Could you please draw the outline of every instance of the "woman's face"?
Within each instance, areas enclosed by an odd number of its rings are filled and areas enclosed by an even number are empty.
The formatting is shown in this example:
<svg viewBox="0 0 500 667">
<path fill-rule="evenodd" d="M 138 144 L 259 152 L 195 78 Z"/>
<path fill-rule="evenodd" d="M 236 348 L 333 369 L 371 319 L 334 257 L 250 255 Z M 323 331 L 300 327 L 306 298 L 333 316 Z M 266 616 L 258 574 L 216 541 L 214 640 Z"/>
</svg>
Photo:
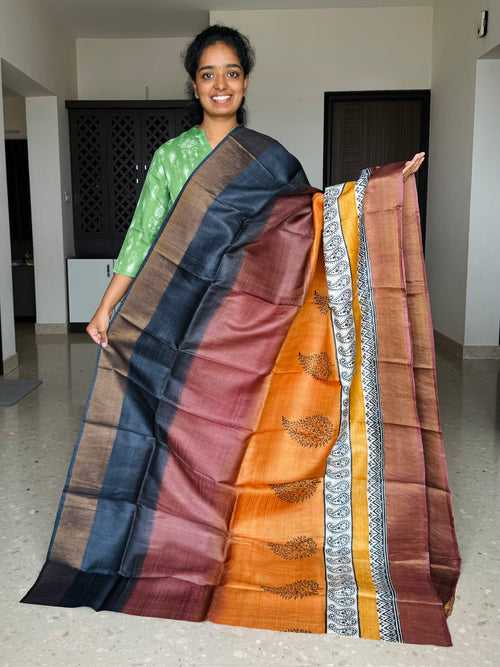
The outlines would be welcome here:
<svg viewBox="0 0 500 667">
<path fill-rule="evenodd" d="M 204 49 L 199 60 L 196 76 L 193 86 L 206 115 L 217 117 L 230 117 L 235 115 L 241 103 L 248 84 L 248 77 L 245 77 L 238 55 L 234 49 L 222 42 L 217 42 Z"/>
</svg>

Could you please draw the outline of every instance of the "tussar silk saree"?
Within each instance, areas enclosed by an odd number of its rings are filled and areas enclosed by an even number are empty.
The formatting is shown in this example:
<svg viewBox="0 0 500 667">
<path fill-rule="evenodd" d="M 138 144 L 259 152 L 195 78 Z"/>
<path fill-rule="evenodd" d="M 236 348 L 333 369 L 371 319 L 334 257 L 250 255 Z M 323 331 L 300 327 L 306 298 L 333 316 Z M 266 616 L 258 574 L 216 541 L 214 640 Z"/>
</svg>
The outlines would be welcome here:
<svg viewBox="0 0 500 667">
<path fill-rule="evenodd" d="M 415 179 L 402 177 L 403 162 L 363 171 L 358 180 L 318 190 L 310 186 L 299 162 L 274 139 L 238 125 L 192 173 L 165 220 L 136 277 L 110 320 L 107 348 L 98 348 L 96 367 L 42 571 L 21 602 L 68 607 L 82 606 L 138 615 L 299 632 L 321 633 L 422 644 L 452 645 L 446 619 L 451 611 L 460 565 L 438 406 L 432 325 L 422 250 Z"/>
</svg>

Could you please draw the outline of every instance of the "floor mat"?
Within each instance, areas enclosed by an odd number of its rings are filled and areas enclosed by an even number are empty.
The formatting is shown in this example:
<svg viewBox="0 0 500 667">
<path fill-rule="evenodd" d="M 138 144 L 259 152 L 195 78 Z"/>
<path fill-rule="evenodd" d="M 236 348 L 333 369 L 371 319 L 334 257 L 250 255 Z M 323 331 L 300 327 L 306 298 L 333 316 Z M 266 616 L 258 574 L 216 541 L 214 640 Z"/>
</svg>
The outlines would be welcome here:
<svg viewBox="0 0 500 667">
<path fill-rule="evenodd" d="M 14 405 L 18 402 L 25 396 L 43 382 L 37 378 L 33 379 L 29 378 L 9 379 L 0 378 L 0 407 L 8 407 Z"/>
</svg>

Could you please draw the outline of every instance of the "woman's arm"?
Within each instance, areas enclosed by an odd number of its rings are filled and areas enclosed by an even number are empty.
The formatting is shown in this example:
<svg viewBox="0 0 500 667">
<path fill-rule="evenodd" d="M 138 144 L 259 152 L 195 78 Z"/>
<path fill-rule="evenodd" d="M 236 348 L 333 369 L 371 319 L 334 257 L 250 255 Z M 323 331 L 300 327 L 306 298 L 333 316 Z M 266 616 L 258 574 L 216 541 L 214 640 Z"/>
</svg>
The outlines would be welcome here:
<svg viewBox="0 0 500 667">
<path fill-rule="evenodd" d="M 119 254 L 114 263 L 113 276 L 94 315 L 85 329 L 95 343 L 106 347 L 108 341 L 107 334 L 112 310 L 124 295 L 137 273 L 143 261 L 156 237 L 170 202 L 170 197 L 166 175 L 159 152 L 155 151 L 133 216 Z"/>
<path fill-rule="evenodd" d="M 112 278 L 108 286 L 94 315 L 86 328 L 86 332 L 88 333 L 95 343 L 106 347 L 108 341 L 107 336 L 107 330 L 109 326 L 111 314 L 112 310 L 124 295 L 134 278 L 121 274 L 115 273 Z"/>
<path fill-rule="evenodd" d="M 113 272 L 131 277 L 135 277 L 141 265 L 157 235 L 166 213 L 170 206 L 171 199 L 166 171 L 164 167 L 161 152 L 157 149 L 153 155 L 136 208 L 119 253 L 114 263 Z"/>
</svg>

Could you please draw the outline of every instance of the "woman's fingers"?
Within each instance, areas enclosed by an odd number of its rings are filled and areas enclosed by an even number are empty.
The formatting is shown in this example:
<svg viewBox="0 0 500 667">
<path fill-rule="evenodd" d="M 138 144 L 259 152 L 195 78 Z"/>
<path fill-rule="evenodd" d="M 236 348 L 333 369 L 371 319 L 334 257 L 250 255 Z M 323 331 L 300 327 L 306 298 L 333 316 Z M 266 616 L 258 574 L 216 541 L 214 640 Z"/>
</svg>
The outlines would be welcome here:
<svg viewBox="0 0 500 667">
<path fill-rule="evenodd" d="M 422 153 L 417 153 L 411 161 L 406 162 L 405 166 L 403 170 L 403 177 L 406 178 L 417 171 L 420 167 L 425 158 L 425 152 L 420 152 Z"/>
<path fill-rule="evenodd" d="M 110 321 L 110 316 L 105 308 L 98 308 L 95 313 L 95 314 L 87 325 L 85 330 L 95 343 L 105 348 L 108 343 L 108 335 L 107 333 Z"/>
<path fill-rule="evenodd" d="M 108 343 L 107 331 L 107 327 L 102 329 L 98 329 L 98 326 L 91 321 L 87 326 L 86 330 L 89 335 L 95 343 L 106 347 Z"/>
<path fill-rule="evenodd" d="M 95 343 L 99 344 L 100 340 L 99 334 L 95 326 L 94 326 L 90 324 L 86 326 L 86 331 Z"/>
</svg>

